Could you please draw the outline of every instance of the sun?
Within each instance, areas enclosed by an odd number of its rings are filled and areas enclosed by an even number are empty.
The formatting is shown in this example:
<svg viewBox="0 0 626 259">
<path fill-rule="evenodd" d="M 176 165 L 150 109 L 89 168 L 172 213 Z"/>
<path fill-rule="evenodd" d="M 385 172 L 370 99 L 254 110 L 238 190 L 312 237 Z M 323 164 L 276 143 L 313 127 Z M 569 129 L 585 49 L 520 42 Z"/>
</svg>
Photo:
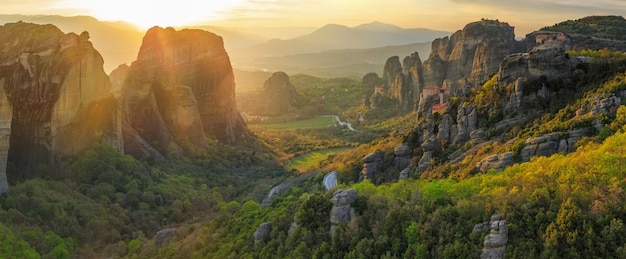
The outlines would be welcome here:
<svg viewBox="0 0 626 259">
<path fill-rule="evenodd" d="M 243 0 L 137 0 L 110 0 L 106 1 L 98 0 L 93 1 L 85 1 L 94 17 L 104 20 L 123 20 L 134 24 L 142 29 L 146 29 L 155 26 L 163 26 L 161 27 L 192 25 L 203 22 L 220 19 L 224 12 L 231 9 L 245 1 Z"/>
</svg>

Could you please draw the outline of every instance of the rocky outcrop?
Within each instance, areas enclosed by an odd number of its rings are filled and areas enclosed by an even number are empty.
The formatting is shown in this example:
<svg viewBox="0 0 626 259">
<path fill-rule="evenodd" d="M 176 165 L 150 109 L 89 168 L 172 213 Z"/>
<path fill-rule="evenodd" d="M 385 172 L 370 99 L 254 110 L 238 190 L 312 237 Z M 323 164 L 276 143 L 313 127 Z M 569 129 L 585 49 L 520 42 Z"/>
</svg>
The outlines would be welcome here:
<svg viewBox="0 0 626 259">
<path fill-rule="evenodd" d="M 253 235 L 254 237 L 255 244 L 259 244 L 259 243 L 267 241 L 269 239 L 272 227 L 270 222 L 264 222 L 259 225 L 256 229 Z"/>
<path fill-rule="evenodd" d="M 38 165 L 50 163 L 55 155 L 71 155 L 80 153 L 92 147 L 100 140 L 115 147 L 122 147 L 121 131 L 117 104 L 110 92 L 110 81 L 103 69 L 103 58 L 93 47 L 87 31 L 78 35 L 74 33 L 65 34 L 52 25 L 40 25 L 18 22 L 0 26 L 0 85 L 0 176 L 0 190 L 7 188 L 2 180 L 8 160 L 14 165 L 14 171 L 9 172 L 8 179 L 16 179 L 32 177 Z"/>
<path fill-rule="evenodd" d="M 430 164 L 433 153 L 440 148 L 440 143 L 438 139 L 432 134 L 430 134 L 428 138 L 421 144 L 421 147 L 423 151 L 423 154 L 421 158 L 418 163 L 417 169 L 416 170 L 418 173 L 426 170 Z"/>
<path fill-rule="evenodd" d="M 404 58 L 402 65 L 398 56 L 391 57 L 386 61 L 383 72 L 382 84 L 370 99 L 370 107 L 373 108 L 372 105 L 380 106 L 381 100 L 384 99 L 390 100 L 390 104 L 394 109 L 406 112 L 417 109 L 417 105 L 419 101 L 421 89 L 423 88 L 423 73 L 422 62 L 417 51 Z M 367 82 L 373 82 L 373 75 L 369 75 Z M 380 97 L 375 96 L 380 94 Z"/>
<path fill-rule="evenodd" d="M 503 258 L 506 249 L 506 245 L 508 241 L 508 228 L 506 225 L 506 220 L 501 219 L 500 215 L 495 214 L 491 216 L 490 225 L 490 232 L 485 238 L 483 245 L 484 246 L 480 258 L 491 259 L 499 259 Z"/>
<path fill-rule="evenodd" d="M 207 145 L 207 139 L 212 138 L 228 144 L 234 144 L 247 135 L 246 126 L 236 108 L 233 71 L 221 37 L 206 31 L 188 29 L 177 31 L 172 28 L 153 27 L 146 33 L 136 61 L 131 65 L 123 85 L 121 97 L 124 114 L 124 128 L 125 152 L 136 157 L 158 157 L 167 152 L 182 152 L 181 146 L 192 146 L 203 147 Z"/>
<path fill-rule="evenodd" d="M 505 23 L 495 20 L 483 20 L 466 25 L 463 30 L 457 31 L 450 37 L 433 41 L 429 58 L 424 63 L 424 77 L 425 85 L 444 86 L 444 84 L 456 95 L 463 93 L 465 86 L 480 86 L 488 79 L 488 75 L 498 71 L 500 62 L 509 54 L 517 52 L 519 48 L 519 43 L 515 41 L 514 28 Z"/>
<path fill-rule="evenodd" d="M 400 180 L 409 178 L 410 176 L 410 172 L 411 168 L 409 167 L 404 168 L 402 171 L 400 171 L 398 179 Z"/>
<path fill-rule="evenodd" d="M 482 172 L 486 172 L 491 169 L 500 170 L 505 168 L 514 164 L 513 156 L 513 152 L 505 152 L 507 153 L 493 155 L 489 156 L 478 163 L 477 166 Z"/>
<path fill-rule="evenodd" d="M 456 127 L 457 133 L 452 140 L 452 144 L 463 144 L 470 139 L 470 133 L 477 129 L 478 122 L 478 118 L 477 113 L 475 108 L 471 106 L 465 106 L 459 108 L 457 114 L 457 123 Z"/>
<path fill-rule="evenodd" d="M 339 224 L 343 224 L 347 223 L 356 218 L 355 210 L 350 205 L 359 198 L 358 192 L 354 189 L 350 189 L 346 190 L 341 189 L 334 192 L 333 196 L 330 200 L 333 205 L 330 214 L 330 223 L 331 221 L 330 236 L 332 237 L 335 231 L 335 229 Z"/>
<path fill-rule="evenodd" d="M 157 232 L 154 238 L 154 246 L 157 248 L 168 246 L 176 232 L 176 229 L 172 228 L 168 228 L 170 229 L 164 229 Z"/>
<path fill-rule="evenodd" d="M 548 47 L 542 46 L 534 49 L 527 53 L 520 53 L 507 56 L 500 65 L 497 77 L 497 84 L 501 87 L 505 87 L 511 84 L 516 84 L 516 92 L 521 91 L 519 82 L 520 78 L 529 80 L 529 81 L 544 77 L 548 80 L 565 78 L 571 75 L 575 69 L 576 65 L 582 62 L 579 58 L 574 57 L 570 57 L 565 53 L 565 49 L 558 47 Z"/>
<path fill-rule="evenodd" d="M 362 81 L 362 85 L 367 88 L 370 89 L 374 89 L 374 88 L 382 83 L 379 77 L 376 73 L 372 72 L 370 72 L 363 76 Z"/>
<path fill-rule="evenodd" d="M 368 179 L 372 180 L 376 179 L 378 172 L 382 166 L 383 158 L 383 154 L 379 152 L 374 152 L 367 155 L 367 156 L 363 158 L 363 163 L 364 163 L 362 171 L 361 170 L 360 180 L 364 180 Z"/>
<path fill-rule="evenodd" d="M 561 48 L 569 51 L 572 47 L 572 41 L 571 36 L 566 33 L 553 31 L 540 30 L 527 34 L 524 40 L 527 51 L 529 51 L 539 47 L 550 48 Z"/>
<path fill-rule="evenodd" d="M 559 132 L 555 133 L 552 133 L 541 136 L 540 137 L 530 138 L 526 140 L 526 146 L 522 149 L 521 154 L 522 161 L 530 161 L 530 158 L 534 156 L 549 156 L 557 152 L 559 143 Z"/>
<path fill-rule="evenodd" d="M 111 84 L 111 89 L 110 91 L 113 96 L 119 101 L 121 101 L 122 88 L 123 88 L 126 79 L 130 70 L 129 66 L 125 64 L 121 64 L 123 65 L 120 65 L 109 74 L 109 76 Z"/>
<path fill-rule="evenodd" d="M 262 90 L 261 96 L 259 101 L 261 105 L 259 108 L 259 114 L 269 116 L 277 116 L 296 111 L 298 95 L 295 88 L 291 83 L 287 74 L 283 72 L 276 72 L 264 82 L 264 86 Z"/>
<path fill-rule="evenodd" d="M 410 148 L 407 143 L 404 143 L 399 145 L 394 148 L 395 162 L 395 164 L 396 168 L 400 169 L 405 168 L 409 165 L 410 161 Z"/>
<path fill-rule="evenodd" d="M 596 116 L 601 114 L 614 113 L 617 109 L 622 103 L 622 97 L 618 96 L 613 93 L 609 94 L 611 95 L 605 96 L 599 94 L 593 96 L 586 101 L 576 112 L 576 117 L 581 117 L 589 114 L 591 116 Z"/>
<path fill-rule="evenodd" d="M 573 129 L 566 132 L 556 132 L 543 135 L 538 137 L 528 138 L 525 142 L 525 146 L 521 151 L 520 155 L 522 161 L 526 162 L 535 156 L 549 156 L 558 152 L 564 154 L 575 151 L 577 142 L 581 139 L 586 136 L 592 131 L 599 131 L 591 126 L 586 128 Z"/>
<path fill-rule="evenodd" d="M 450 114 L 445 114 L 444 117 L 443 115 L 439 124 L 437 135 L 437 139 L 441 141 L 450 141 L 452 137 L 457 135 L 456 134 L 458 133 L 456 127 L 457 127 L 454 122 L 454 120 Z"/>
</svg>

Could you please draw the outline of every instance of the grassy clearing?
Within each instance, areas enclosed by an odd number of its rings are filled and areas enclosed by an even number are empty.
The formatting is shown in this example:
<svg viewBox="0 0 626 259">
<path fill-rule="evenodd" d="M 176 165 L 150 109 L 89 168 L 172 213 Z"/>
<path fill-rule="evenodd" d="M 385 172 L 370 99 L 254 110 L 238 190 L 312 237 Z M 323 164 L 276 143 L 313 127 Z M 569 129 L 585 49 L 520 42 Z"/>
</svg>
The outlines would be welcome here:
<svg viewBox="0 0 626 259">
<path fill-rule="evenodd" d="M 295 169 L 300 172 L 304 172 L 309 169 L 317 165 L 322 161 L 326 159 L 330 156 L 336 154 L 348 152 L 355 148 L 346 147 L 348 148 L 339 148 L 322 150 L 316 151 L 303 155 L 292 160 L 287 165 L 288 169 Z"/>
<path fill-rule="evenodd" d="M 328 127 L 334 125 L 334 118 L 330 117 L 316 117 L 311 119 L 294 121 L 282 123 L 262 124 L 256 124 L 253 126 L 266 129 L 289 130 L 295 130 L 299 129 L 303 130 L 308 129 L 318 129 Z"/>
</svg>

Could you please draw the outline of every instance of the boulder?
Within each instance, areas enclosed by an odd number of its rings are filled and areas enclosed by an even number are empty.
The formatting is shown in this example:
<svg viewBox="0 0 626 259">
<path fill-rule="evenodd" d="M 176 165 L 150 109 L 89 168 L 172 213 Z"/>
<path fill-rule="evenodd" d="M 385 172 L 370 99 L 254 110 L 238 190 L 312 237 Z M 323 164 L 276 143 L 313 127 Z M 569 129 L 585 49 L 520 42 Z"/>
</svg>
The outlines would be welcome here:
<svg viewBox="0 0 626 259">
<path fill-rule="evenodd" d="M 349 189 L 347 190 L 341 189 L 334 192 L 333 196 L 330 200 L 333 205 L 330 214 L 330 220 L 331 224 L 330 233 L 331 238 L 337 225 L 347 223 L 356 218 L 355 210 L 350 205 L 359 198 L 358 192 L 354 189 Z"/>
<path fill-rule="evenodd" d="M 526 145 L 520 152 L 521 161 L 526 162 L 530 161 L 531 157 L 532 157 L 535 155 L 537 147 L 537 145 Z"/>
<path fill-rule="evenodd" d="M 506 225 L 506 220 L 502 220 L 500 216 L 495 214 L 491 217 L 490 224 L 490 232 L 485 238 L 483 245 L 484 246 L 481 254 L 481 258 L 498 259 L 503 258 L 508 240 L 508 229 Z"/>
<path fill-rule="evenodd" d="M 558 143 L 554 141 L 548 141 L 540 144 L 538 144 L 537 149 L 535 155 L 538 156 L 549 156 L 555 153 L 558 149 Z"/>
<path fill-rule="evenodd" d="M 404 144 L 399 145 L 394 148 L 395 162 L 395 167 L 399 169 L 404 168 L 408 166 L 410 162 L 410 149 L 407 143 L 402 143 Z"/>
<path fill-rule="evenodd" d="M 432 157 L 433 151 L 428 151 L 424 152 L 421 158 L 418 163 L 418 166 L 416 170 L 419 174 L 419 172 L 423 172 L 427 169 L 430 164 L 430 161 Z"/>
<path fill-rule="evenodd" d="M 406 168 L 401 171 L 400 170 L 399 177 L 400 180 L 409 178 L 410 174 L 410 167 L 406 167 Z"/>
<path fill-rule="evenodd" d="M 255 244 L 258 244 L 265 241 L 270 238 L 271 228 L 271 223 L 269 222 L 264 222 L 259 225 L 256 229 L 253 235 L 254 236 Z"/>
<path fill-rule="evenodd" d="M 477 142 L 484 139 L 487 135 L 487 132 L 483 129 L 478 129 L 470 132 L 470 139 L 475 142 Z"/>
<path fill-rule="evenodd" d="M 491 169 L 500 170 L 505 168 L 514 164 L 513 157 L 513 153 L 511 152 L 507 152 L 502 154 L 489 156 L 477 163 L 477 168 L 479 168 L 482 172 L 486 172 Z"/>
<path fill-rule="evenodd" d="M 168 246 L 176 232 L 176 229 L 172 228 L 167 228 L 169 229 L 164 229 L 157 232 L 154 238 L 154 244 L 156 248 L 158 248 Z"/>
</svg>

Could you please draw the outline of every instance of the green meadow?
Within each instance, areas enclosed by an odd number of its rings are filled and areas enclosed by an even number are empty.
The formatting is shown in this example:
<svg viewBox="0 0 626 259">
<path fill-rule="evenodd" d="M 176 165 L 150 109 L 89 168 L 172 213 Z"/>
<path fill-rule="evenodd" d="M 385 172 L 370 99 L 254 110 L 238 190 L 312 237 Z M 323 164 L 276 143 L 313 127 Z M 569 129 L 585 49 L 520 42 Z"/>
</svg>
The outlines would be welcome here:
<svg viewBox="0 0 626 259">
<path fill-rule="evenodd" d="M 295 169 L 300 172 L 304 172 L 309 169 L 317 165 L 322 161 L 328 158 L 329 156 L 341 153 L 344 153 L 353 150 L 353 148 L 345 147 L 347 148 L 338 148 L 321 150 L 312 152 L 293 159 L 288 163 L 287 167 L 290 169 Z"/>
<path fill-rule="evenodd" d="M 266 129 L 289 130 L 296 130 L 301 129 L 299 130 L 312 129 L 318 129 L 327 127 L 331 126 L 335 124 L 334 118 L 330 117 L 316 117 L 311 119 L 292 121 L 283 123 L 261 124 L 257 124 L 253 126 Z"/>
</svg>

